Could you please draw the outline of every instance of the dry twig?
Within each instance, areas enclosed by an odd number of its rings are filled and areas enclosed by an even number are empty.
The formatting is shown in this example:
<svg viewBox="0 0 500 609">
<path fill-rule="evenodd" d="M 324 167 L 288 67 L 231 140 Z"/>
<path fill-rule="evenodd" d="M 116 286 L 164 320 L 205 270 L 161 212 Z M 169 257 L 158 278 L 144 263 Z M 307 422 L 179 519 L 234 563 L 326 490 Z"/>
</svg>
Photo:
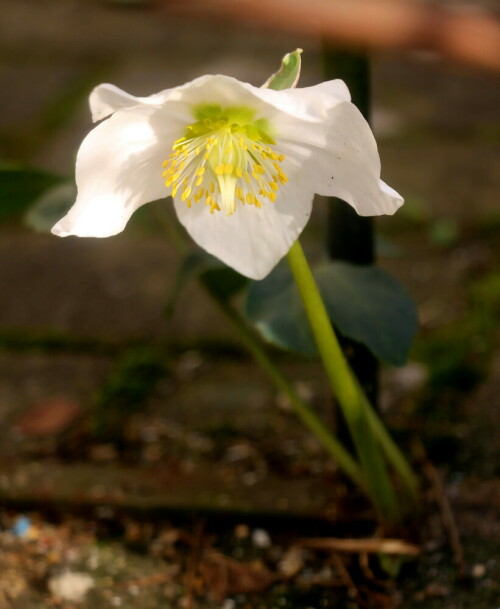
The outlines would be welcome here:
<svg viewBox="0 0 500 609">
<path fill-rule="evenodd" d="M 465 556 L 451 506 L 440 473 L 432 463 L 427 455 L 424 445 L 419 439 L 415 439 L 413 443 L 413 449 L 416 456 L 420 462 L 423 473 L 429 483 L 432 496 L 438 506 L 442 523 L 454 556 L 454 561 L 457 567 L 459 576 L 463 577 L 466 572 Z"/>
<path fill-rule="evenodd" d="M 395 555 L 404 555 L 415 556 L 420 553 L 420 548 L 417 546 L 398 539 L 376 539 L 372 538 L 358 539 L 325 538 L 300 539 L 299 544 L 310 549 L 323 550 L 331 550 L 336 552 L 357 553 L 379 553 Z"/>
<path fill-rule="evenodd" d="M 459 577 L 465 576 L 466 572 L 466 565 L 464 552 L 460 537 L 451 506 L 439 472 L 429 460 L 425 459 L 423 463 L 423 472 L 430 484 L 433 497 L 439 508 L 442 524 L 448 538 L 451 549 L 453 553 L 454 561 L 457 568 Z"/>
<path fill-rule="evenodd" d="M 174 568 L 166 568 L 164 572 L 146 576 L 136 579 L 118 582 L 114 584 L 114 588 L 129 588 L 133 587 L 142 588 L 149 586 L 164 584 L 172 581 L 179 571 L 179 569 L 176 565 Z"/>
<path fill-rule="evenodd" d="M 332 558 L 332 562 L 336 569 L 339 575 L 344 586 L 348 591 L 350 595 L 353 599 L 359 599 L 360 596 L 359 591 L 354 582 L 340 554 L 333 552 L 331 558 Z"/>
</svg>

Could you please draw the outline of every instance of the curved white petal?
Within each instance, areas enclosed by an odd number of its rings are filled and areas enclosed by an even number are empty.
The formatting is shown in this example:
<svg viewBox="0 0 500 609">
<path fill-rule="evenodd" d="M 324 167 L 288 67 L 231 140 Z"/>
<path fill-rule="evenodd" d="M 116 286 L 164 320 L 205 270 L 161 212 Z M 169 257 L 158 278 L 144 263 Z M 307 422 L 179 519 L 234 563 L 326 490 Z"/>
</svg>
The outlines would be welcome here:
<svg viewBox="0 0 500 609">
<path fill-rule="evenodd" d="M 199 245 L 241 273 L 254 279 L 264 278 L 290 248 L 308 221 L 314 192 L 343 198 L 362 215 L 392 214 L 403 202 L 398 193 L 380 180 L 380 161 L 375 141 L 368 125 L 350 100 L 349 90 L 342 81 L 329 81 L 313 87 L 277 91 L 254 87 L 230 77 L 217 75 L 201 77 L 176 89 L 168 89 L 148 97 L 135 97 L 109 84 L 100 85 L 91 94 L 90 103 L 94 120 L 113 115 L 93 130 L 82 143 L 77 160 L 78 199 L 70 211 L 53 229 L 54 234 L 105 237 L 121 232 L 134 211 L 143 204 L 167 195 L 162 176 L 162 161 L 169 156 L 174 141 L 183 135 L 187 126 L 193 121 L 193 108 L 200 104 L 219 104 L 223 106 L 247 106 L 254 109 L 256 118 L 267 118 L 277 143 L 276 152 L 285 156 L 281 166 L 290 181 L 279 189 L 275 203 L 266 200 L 260 208 L 238 202 L 235 213 L 229 216 L 222 212 L 210 213 L 209 206 L 195 202 L 190 209 L 177 197 L 174 202 L 179 219 Z"/>
<path fill-rule="evenodd" d="M 91 92 L 89 100 L 93 121 L 100 120 L 119 110 L 139 106 L 161 106 L 170 100 L 184 103 L 191 107 L 201 103 L 219 103 L 223 105 L 248 105 L 254 108 L 259 118 L 274 118 L 279 120 L 282 114 L 303 120 L 316 122 L 325 120 L 330 110 L 343 101 L 350 101 L 350 93 L 344 82 L 340 80 L 327 81 L 311 87 L 286 89 L 279 91 L 256 87 L 248 83 L 243 83 L 232 77 L 221 75 L 205 75 L 181 86 L 165 90 L 147 97 L 134 96 L 111 84 L 100 84 Z"/>
<path fill-rule="evenodd" d="M 357 213 L 363 216 L 393 214 L 403 203 L 403 198 L 392 188 L 380 180 L 380 160 L 375 140 L 370 127 L 357 108 L 352 103 L 341 103 L 330 110 L 328 119 L 320 126 L 303 123 L 286 118 L 286 133 L 280 142 L 280 148 L 287 157 L 297 159 L 296 163 L 302 163 L 301 171 L 309 178 L 315 192 L 322 195 L 339 197 L 354 207 Z"/>
<path fill-rule="evenodd" d="M 298 182 L 282 187 L 274 204 L 266 201 L 261 208 L 250 205 L 238 203 L 235 213 L 229 216 L 222 212 L 211 213 L 208 207 L 202 203 L 195 204 L 189 209 L 177 196 L 173 201 L 179 219 L 195 242 L 204 249 L 240 273 L 253 279 L 262 279 L 267 275 L 288 251 L 293 243 L 299 236 L 309 219 L 311 212 L 313 193 L 308 185 Z"/>
<path fill-rule="evenodd" d="M 96 122 L 118 111 L 138 106 L 153 106 L 158 107 L 164 104 L 168 99 L 178 100 L 182 99 L 182 91 L 191 89 L 198 91 L 212 79 L 217 77 L 205 75 L 183 85 L 173 88 L 163 90 L 149 96 L 135 96 L 124 91 L 115 85 L 107 83 L 100 84 L 93 89 L 89 97 L 89 103 L 93 121 Z M 231 81 L 240 82 L 235 79 L 230 78 Z M 201 102 L 198 98 L 197 103 Z"/>
<path fill-rule="evenodd" d="M 287 89 L 279 91 L 256 87 L 250 84 L 241 82 L 234 78 L 222 75 L 208 75 L 199 78 L 176 89 L 174 93 L 169 94 L 168 99 L 181 101 L 191 107 L 201 103 L 217 103 L 223 106 L 248 106 L 255 109 L 256 117 L 274 120 L 283 115 L 289 116 L 307 121 L 317 122 L 325 119 L 331 109 L 340 103 L 350 100 L 350 95 L 347 87 L 343 81 L 339 80 L 328 81 L 314 86 L 300 89 Z"/>
<path fill-rule="evenodd" d="M 145 97 L 137 97 L 132 95 L 109 83 L 105 83 L 99 85 L 92 90 L 89 99 L 89 103 L 93 121 L 95 122 L 103 119 L 117 111 L 140 105 L 147 105 L 158 106 L 168 99 L 175 89 L 167 89 L 158 93 Z"/>
<path fill-rule="evenodd" d="M 276 91 L 271 89 L 256 89 L 255 94 L 260 98 L 271 104 L 286 114 L 309 121 L 320 121 L 326 119 L 329 111 L 341 102 L 351 102 L 350 91 L 344 81 L 337 79 L 304 88 L 293 88 Z"/>
<path fill-rule="evenodd" d="M 165 121 L 149 107 L 118 112 L 92 130 L 83 142 L 77 156 L 76 177 L 78 192 L 77 200 L 66 216 L 53 227 L 52 232 L 60 236 L 75 235 L 85 237 L 107 237 L 122 231 L 133 212 L 143 204 L 166 196 L 167 192 L 162 177 L 162 161 L 168 156 L 173 142 L 182 131 L 175 120 Z"/>
</svg>

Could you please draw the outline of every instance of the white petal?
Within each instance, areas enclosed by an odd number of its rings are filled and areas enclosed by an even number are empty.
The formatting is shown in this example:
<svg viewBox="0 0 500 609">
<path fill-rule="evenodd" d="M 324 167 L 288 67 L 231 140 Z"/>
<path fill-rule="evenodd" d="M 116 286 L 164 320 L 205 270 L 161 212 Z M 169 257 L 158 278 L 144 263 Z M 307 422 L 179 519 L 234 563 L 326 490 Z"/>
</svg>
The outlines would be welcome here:
<svg viewBox="0 0 500 609">
<path fill-rule="evenodd" d="M 302 171 L 309 177 L 316 193 L 323 195 L 339 197 L 354 207 L 357 213 L 363 216 L 386 214 L 392 214 L 403 204 L 403 199 L 396 191 L 380 180 L 380 160 L 375 139 L 368 124 L 356 107 L 350 103 L 341 103 L 330 110 L 328 119 L 322 127 L 306 124 L 287 118 L 287 132 L 280 142 L 280 147 L 286 156 L 303 160 Z"/>
<path fill-rule="evenodd" d="M 95 122 L 104 118 L 117 111 L 138 106 L 146 106 L 161 107 L 168 99 L 177 100 L 182 99 L 182 92 L 186 89 L 198 90 L 201 86 L 215 77 L 209 75 L 200 77 L 186 84 L 173 88 L 163 90 L 149 96 L 134 96 L 111 84 L 107 83 L 101 84 L 94 88 L 89 97 L 89 103 L 93 121 Z M 197 103 L 204 100 L 197 99 Z M 229 79 L 233 81 L 236 79 Z"/>
<path fill-rule="evenodd" d="M 302 88 L 293 88 L 276 91 L 269 89 L 256 89 L 255 93 L 260 98 L 271 104 L 286 114 L 309 121 L 320 121 L 325 119 L 332 108 L 342 102 L 350 102 L 351 98 L 349 90 L 344 81 L 338 79 L 336 80 L 323 82 L 313 86 Z"/>
<path fill-rule="evenodd" d="M 89 97 L 89 103 L 93 121 L 95 122 L 100 120 L 119 110 L 133 107 L 139 105 L 150 105 L 157 106 L 162 104 L 171 94 L 176 89 L 168 89 L 147 97 L 137 97 L 130 94 L 111 84 L 103 83 L 94 88 Z"/>
<path fill-rule="evenodd" d="M 234 78 L 221 75 L 208 75 L 199 78 L 178 88 L 170 95 L 169 100 L 179 100 L 192 107 L 200 103 L 212 103 L 224 106 L 248 106 L 255 109 L 257 118 L 267 118 L 271 120 L 278 118 L 283 114 L 304 120 L 317 122 L 325 119 L 330 109 L 342 102 L 350 100 L 350 95 L 347 87 L 343 81 L 339 80 L 325 82 L 312 87 L 297 89 L 289 89 L 278 91 L 256 87 L 250 84 L 241 82 Z"/>
<path fill-rule="evenodd" d="M 274 204 L 267 201 L 260 208 L 250 205 L 237 203 L 236 212 L 229 217 L 222 211 L 211 214 L 209 208 L 202 203 L 194 203 L 190 209 L 177 197 L 174 201 L 175 208 L 180 221 L 197 244 L 210 253 L 240 273 L 253 279 L 262 279 L 267 275 L 288 251 L 293 243 L 299 236 L 309 219 L 312 205 L 313 193 L 309 187 L 299 183 L 286 185 L 282 187 Z"/>
<path fill-rule="evenodd" d="M 158 107 L 169 100 L 182 101 L 192 107 L 202 102 L 226 105 L 249 105 L 255 108 L 259 118 L 272 118 L 282 113 L 306 120 L 318 121 L 324 119 L 331 108 L 343 101 L 350 101 L 349 90 L 343 81 L 335 80 L 324 82 L 314 86 L 303 88 L 294 88 L 278 91 L 256 87 L 250 84 L 241 82 L 234 78 L 222 75 L 205 75 L 181 86 L 165 90 L 147 97 L 134 96 L 111 84 L 101 84 L 92 91 L 89 100 L 93 121 L 100 120 L 119 110 L 142 105 Z"/>
<path fill-rule="evenodd" d="M 375 141 L 368 125 L 350 101 L 348 89 L 342 81 L 331 81 L 309 88 L 278 91 L 258 88 L 225 76 L 204 76 L 175 89 L 168 89 L 149 97 L 134 97 L 111 85 L 100 85 L 91 94 L 91 109 L 96 120 L 115 112 L 109 119 L 94 129 L 83 142 L 77 158 L 78 199 L 72 209 L 53 229 L 56 234 L 105 237 L 121 231 L 135 209 L 147 202 L 165 196 L 167 192 L 162 179 L 162 161 L 168 157 L 174 140 L 183 135 L 186 125 L 193 121 L 192 108 L 201 103 L 243 106 L 255 108 L 256 118 L 268 118 L 277 139 L 277 151 L 287 156 L 282 165 L 289 178 L 289 183 L 281 187 L 275 203 L 265 202 L 262 208 L 238 203 L 235 213 L 228 217 L 223 211 L 211 214 L 208 206 L 194 203 L 191 209 L 178 199 L 174 203 L 180 220 L 199 245 L 241 273 L 255 279 L 264 278 L 287 252 L 308 221 L 314 192 L 342 197 L 362 215 L 393 213 L 402 203 L 401 196 L 380 180 L 380 162 Z"/>
<path fill-rule="evenodd" d="M 180 128 L 175 120 L 167 121 L 151 108 L 136 109 L 118 112 L 92 130 L 83 142 L 77 156 L 76 175 L 78 194 L 76 202 L 65 217 L 53 227 L 52 232 L 60 236 L 76 235 L 81 236 L 107 237 L 122 231 L 133 212 L 143 204 L 166 196 L 167 192 L 162 177 L 162 162 L 169 154 L 173 141 L 179 136 Z"/>
</svg>

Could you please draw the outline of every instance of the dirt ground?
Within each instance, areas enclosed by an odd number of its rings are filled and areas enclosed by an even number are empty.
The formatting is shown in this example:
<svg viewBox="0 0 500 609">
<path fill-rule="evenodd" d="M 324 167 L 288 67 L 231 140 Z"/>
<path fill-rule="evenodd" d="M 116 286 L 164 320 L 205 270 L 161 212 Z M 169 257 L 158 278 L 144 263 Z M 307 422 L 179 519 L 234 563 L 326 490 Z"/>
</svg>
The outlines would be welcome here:
<svg viewBox="0 0 500 609">
<path fill-rule="evenodd" d="M 186 288 L 172 317 L 163 314 L 180 259 L 157 219 L 170 212 L 162 207 L 143 210 L 122 235 L 106 240 L 62 240 L 32 231 L 19 220 L 0 226 L 0 482 L 0 609 L 142 607 L 304 609 L 326 607 L 494 609 L 500 606 L 500 456 L 498 399 L 500 378 L 499 180 L 500 88 L 497 77 L 441 63 L 434 57 L 393 55 L 373 58 L 374 127 L 380 146 L 384 178 L 406 196 L 406 204 L 396 216 L 377 221 L 380 264 L 404 282 L 418 303 L 421 329 L 407 367 L 382 370 L 381 409 L 392 431 L 414 463 L 425 489 L 423 513 L 392 534 L 400 546 L 372 549 L 367 539 L 383 537 L 365 503 L 349 486 L 238 343 L 237 337 L 214 305 L 194 283 Z M 0 81 L 4 94 L 0 116 L 0 157 L 71 176 L 78 143 L 91 127 L 85 98 L 93 85 L 107 80 L 137 94 L 147 94 L 206 73 L 228 73 L 257 84 L 264 81 L 286 51 L 304 47 L 303 85 L 321 80 L 319 41 L 183 22 L 165 23 L 149 9 L 127 8 L 117 2 L 0 1 Z M 335 426 L 335 411 L 321 370 L 315 362 L 273 352 L 275 359 L 329 424 Z M 321 258 L 326 204 L 319 200 L 304 238 L 312 257 Z M 317 536 L 331 541 L 327 550 L 314 547 Z M 360 543 L 339 549 L 338 538 Z"/>
</svg>

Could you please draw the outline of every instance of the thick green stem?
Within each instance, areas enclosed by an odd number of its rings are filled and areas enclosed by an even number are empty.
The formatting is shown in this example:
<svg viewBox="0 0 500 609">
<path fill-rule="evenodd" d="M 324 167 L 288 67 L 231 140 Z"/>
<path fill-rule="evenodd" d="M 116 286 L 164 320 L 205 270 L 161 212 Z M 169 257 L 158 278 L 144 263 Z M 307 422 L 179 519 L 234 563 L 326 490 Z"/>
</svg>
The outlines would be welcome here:
<svg viewBox="0 0 500 609">
<path fill-rule="evenodd" d="M 350 371 L 344 358 L 342 356 L 341 363 L 347 370 L 352 380 L 352 384 L 356 385 L 358 393 L 361 399 L 369 421 L 371 428 L 382 448 L 389 462 L 400 477 L 411 497 L 415 500 L 419 497 L 419 485 L 416 477 L 406 459 L 392 439 L 384 425 L 364 395 L 352 372 Z M 311 275 L 315 290 L 317 288 L 313 278 Z M 334 331 L 329 323 L 332 333 Z M 300 244 L 297 245 L 301 252 Z M 305 264 L 308 264 L 304 257 Z M 322 298 L 318 293 L 320 300 Z"/>
<path fill-rule="evenodd" d="M 400 477 L 406 488 L 411 499 L 416 502 L 419 498 L 419 482 L 408 462 L 398 447 L 392 439 L 383 423 L 377 414 L 368 402 L 366 402 L 366 414 L 372 432 L 376 437 L 385 454 L 386 458 Z"/>
<path fill-rule="evenodd" d="M 323 301 L 312 273 L 298 240 L 288 252 L 288 261 L 299 290 L 324 367 L 335 395 L 343 412 L 359 457 L 370 495 L 381 516 L 385 519 L 394 520 L 400 517 L 395 493 L 381 451 L 374 434 L 371 419 L 366 412 L 370 407 L 360 386 L 349 367 L 336 337 Z"/>
</svg>

